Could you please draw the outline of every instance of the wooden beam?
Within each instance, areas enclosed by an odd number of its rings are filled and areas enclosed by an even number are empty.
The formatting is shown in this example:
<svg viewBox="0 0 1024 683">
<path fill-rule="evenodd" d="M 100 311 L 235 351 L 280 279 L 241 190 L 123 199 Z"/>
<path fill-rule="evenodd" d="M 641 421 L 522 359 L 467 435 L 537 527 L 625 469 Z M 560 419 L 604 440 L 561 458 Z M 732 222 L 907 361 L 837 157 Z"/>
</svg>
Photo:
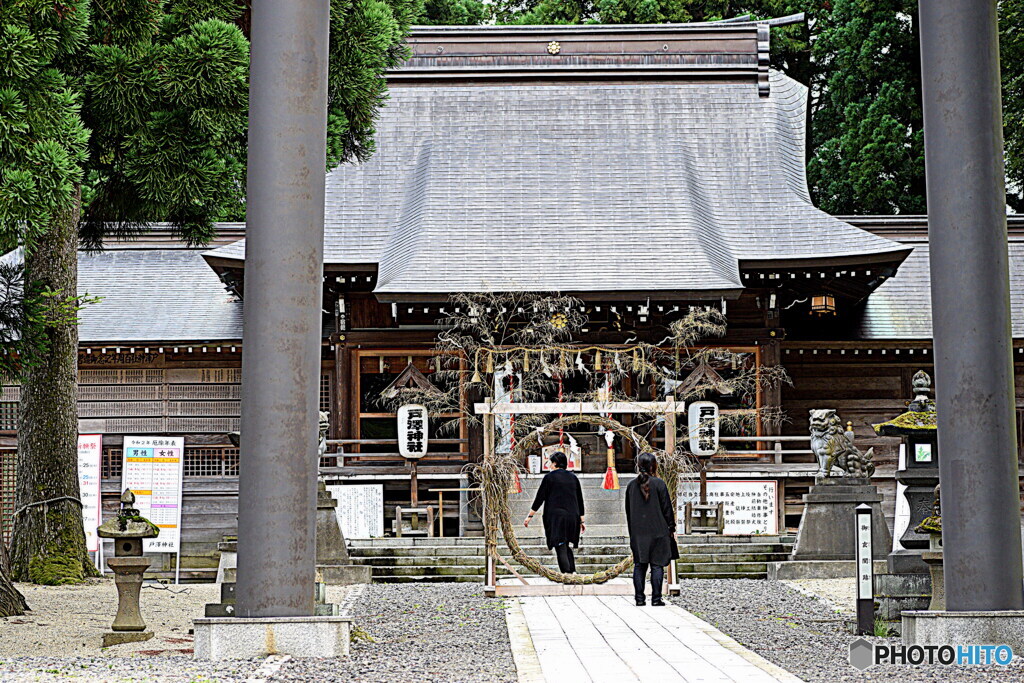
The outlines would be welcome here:
<svg viewBox="0 0 1024 683">
<path fill-rule="evenodd" d="M 667 401 L 663 402 L 602 402 L 500 403 L 496 404 L 480 403 L 474 404 L 475 413 L 479 415 L 498 414 L 602 414 L 627 414 L 650 413 L 683 412 L 685 405 L 681 402 Z"/>
<path fill-rule="evenodd" d="M 771 339 L 762 346 L 760 354 L 761 368 L 771 368 L 779 365 L 781 360 L 780 342 L 776 339 Z M 781 395 L 782 389 L 781 383 L 776 383 L 772 386 L 768 386 L 763 389 L 758 388 L 761 407 L 771 410 L 780 408 L 782 403 Z M 771 423 L 767 424 L 758 424 L 760 434 L 763 428 L 764 436 L 774 436 L 779 434 L 781 425 Z"/>
</svg>

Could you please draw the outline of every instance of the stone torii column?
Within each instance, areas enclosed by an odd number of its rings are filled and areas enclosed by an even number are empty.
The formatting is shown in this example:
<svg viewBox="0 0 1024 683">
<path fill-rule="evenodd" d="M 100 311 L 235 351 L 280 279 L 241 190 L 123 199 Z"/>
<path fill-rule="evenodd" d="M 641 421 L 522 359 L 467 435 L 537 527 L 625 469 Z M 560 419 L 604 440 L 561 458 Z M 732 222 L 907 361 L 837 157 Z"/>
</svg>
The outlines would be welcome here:
<svg viewBox="0 0 1024 683">
<path fill-rule="evenodd" d="M 920 3 L 921 50 L 932 305 L 942 506 L 944 559 L 947 608 L 950 612 L 1024 610 L 1011 328 L 1001 102 L 996 7 L 995 0 L 929 0 Z"/>
<path fill-rule="evenodd" d="M 243 348 L 237 607 L 237 617 L 292 617 L 314 615 L 316 475 L 318 432 L 318 389 L 321 366 L 321 325 L 326 136 L 329 0 L 254 0 L 252 22 Z"/>
</svg>

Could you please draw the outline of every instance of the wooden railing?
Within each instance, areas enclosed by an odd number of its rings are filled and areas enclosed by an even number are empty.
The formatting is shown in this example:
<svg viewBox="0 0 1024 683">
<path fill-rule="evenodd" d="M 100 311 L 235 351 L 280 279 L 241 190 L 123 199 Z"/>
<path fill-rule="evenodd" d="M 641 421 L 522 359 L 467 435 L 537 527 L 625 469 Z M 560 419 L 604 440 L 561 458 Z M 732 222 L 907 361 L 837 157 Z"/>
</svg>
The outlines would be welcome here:
<svg viewBox="0 0 1024 683">
<path fill-rule="evenodd" d="M 726 449 L 715 456 L 715 460 L 727 460 L 745 458 L 763 460 L 769 455 L 775 464 L 782 464 L 788 461 L 786 456 L 813 456 L 813 451 L 808 448 L 798 448 L 786 447 L 792 444 L 810 444 L 810 435 L 793 436 L 720 436 L 720 441 Z M 756 443 L 757 447 L 753 449 L 729 449 L 729 445 L 737 443 Z M 807 457 L 803 457 L 800 461 L 805 461 Z"/>
<path fill-rule="evenodd" d="M 408 475 L 410 462 L 397 451 L 398 439 L 331 439 L 326 442 L 330 451 L 321 459 L 320 468 L 322 473 L 329 474 L 340 473 L 344 470 L 351 473 Z M 416 463 L 421 473 L 457 473 L 469 458 L 469 454 L 458 450 L 429 452 Z M 457 438 L 439 439 L 431 439 L 431 445 L 459 446 L 468 443 L 468 439 Z M 363 446 L 395 446 L 395 451 L 377 452 L 350 452 L 351 448 Z"/>
<path fill-rule="evenodd" d="M 747 460 L 765 463 L 781 464 L 812 461 L 813 452 L 809 447 L 810 435 L 781 436 L 721 436 L 720 441 L 724 447 L 713 459 L 718 463 Z M 397 451 L 398 439 L 333 439 L 326 441 L 330 450 L 321 462 L 321 469 L 337 471 L 343 468 L 357 469 L 372 468 L 381 474 L 387 468 L 397 473 L 405 472 L 408 463 Z M 418 461 L 418 465 L 429 467 L 462 466 L 469 458 L 469 454 L 458 450 L 431 452 Z M 457 447 L 469 442 L 467 438 L 431 439 L 432 444 L 448 445 Z M 395 446 L 395 451 L 379 452 L 352 452 L 353 449 L 362 446 Z M 746 445 L 753 445 L 753 448 L 742 448 Z"/>
</svg>

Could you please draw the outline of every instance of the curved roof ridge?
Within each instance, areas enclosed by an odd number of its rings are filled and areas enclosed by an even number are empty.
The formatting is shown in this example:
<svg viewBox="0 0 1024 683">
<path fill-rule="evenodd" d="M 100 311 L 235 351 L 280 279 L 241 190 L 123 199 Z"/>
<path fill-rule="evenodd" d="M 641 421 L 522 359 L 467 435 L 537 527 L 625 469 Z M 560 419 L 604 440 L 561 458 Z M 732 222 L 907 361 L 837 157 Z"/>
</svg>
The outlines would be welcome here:
<svg viewBox="0 0 1024 683">
<path fill-rule="evenodd" d="M 740 283 L 738 261 L 734 255 L 720 223 L 721 217 L 717 215 L 716 204 L 711 197 L 711 190 L 707 187 L 692 149 L 683 146 L 680 156 L 683 179 L 693 201 L 699 209 L 694 212 L 700 225 L 698 231 L 698 239 L 705 253 L 716 267 L 723 279 L 732 279 Z"/>
<path fill-rule="evenodd" d="M 402 205 L 399 215 L 390 232 L 390 238 L 384 247 L 379 266 L 377 284 L 378 288 L 385 288 L 390 282 L 401 274 L 403 266 L 409 265 L 424 237 L 421 227 L 430 179 L 432 140 L 427 138 L 419 146 L 416 156 L 416 162 L 405 183 Z"/>
</svg>

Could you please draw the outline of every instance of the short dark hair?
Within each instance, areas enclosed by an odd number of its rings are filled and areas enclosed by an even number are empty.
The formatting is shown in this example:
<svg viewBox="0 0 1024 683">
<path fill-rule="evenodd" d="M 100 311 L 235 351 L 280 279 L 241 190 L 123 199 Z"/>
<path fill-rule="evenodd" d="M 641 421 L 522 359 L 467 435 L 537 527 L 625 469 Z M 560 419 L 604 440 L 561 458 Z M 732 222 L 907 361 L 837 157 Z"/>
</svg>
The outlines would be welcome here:
<svg viewBox="0 0 1024 683">
<path fill-rule="evenodd" d="M 567 457 L 563 452 L 559 451 L 554 453 L 550 456 L 550 460 L 556 469 L 567 469 Z"/>
</svg>

